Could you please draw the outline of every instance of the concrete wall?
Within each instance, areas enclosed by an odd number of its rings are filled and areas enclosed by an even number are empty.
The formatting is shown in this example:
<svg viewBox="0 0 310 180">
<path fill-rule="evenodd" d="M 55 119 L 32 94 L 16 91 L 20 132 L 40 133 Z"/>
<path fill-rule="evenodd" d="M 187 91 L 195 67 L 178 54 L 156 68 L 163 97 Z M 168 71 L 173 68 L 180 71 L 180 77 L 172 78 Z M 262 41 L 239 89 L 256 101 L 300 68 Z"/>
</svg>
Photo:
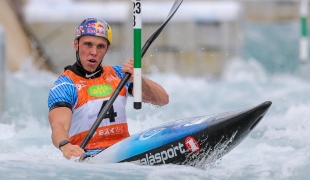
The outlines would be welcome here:
<svg viewBox="0 0 310 180">
<path fill-rule="evenodd" d="M 6 47 L 6 65 L 8 70 L 13 72 L 19 70 L 21 65 L 23 61 L 29 60 L 33 62 L 35 66 L 41 69 L 49 69 L 48 64 L 42 61 L 43 58 L 40 55 L 38 51 L 31 40 L 31 36 L 27 32 L 21 21 L 18 16 L 18 14 L 13 7 L 14 7 L 13 0 L 0 0 L 0 23 L 3 27 L 5 33 Z"/>
<path fill-rule="evenodd" d="M 20 25 L 16 15 L 6 0 L 2 0 L 0 3 L 1 10 L 0 11 L 0 23 L 4 28 L 4 30 L 6 34 L 7 56 L 7 65 L 10 71 L 14 71 L 18 70 L 21 63 L 24 60 L 31 57 L 31 48 L 27 38 L 27 36 Z"/>
<path fill-rule="evenodd" d="M 246 20 L 250 21 L 261 22 L 277 22 L 293 20 L 299 20 L 299 12 L 300 0 L 265 0 L 257 1 L 259 0 L 255 1 L 242 1 L 244 4 L 245 8 L 244 8 L 246 16 L 245 15 Z"/>
</svg>

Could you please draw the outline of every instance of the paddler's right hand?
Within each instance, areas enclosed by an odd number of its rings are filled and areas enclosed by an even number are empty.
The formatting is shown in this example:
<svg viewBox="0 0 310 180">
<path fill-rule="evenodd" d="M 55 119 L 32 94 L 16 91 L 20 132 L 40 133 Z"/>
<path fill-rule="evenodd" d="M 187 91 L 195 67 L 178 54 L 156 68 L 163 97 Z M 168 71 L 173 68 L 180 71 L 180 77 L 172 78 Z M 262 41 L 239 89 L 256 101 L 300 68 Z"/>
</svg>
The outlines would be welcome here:
<svg viewBox="0 0 310 180">
<path fill-rule="evenodd" d="M 69 160 L 72 156 L 78 157 L 82 157 L 83 156 L 85 152 L 81 147 L 77 145 L 73 145 L 70 143 L 69 143 L 65 145 L 61 147 L 60 148 L 61 152 L 62 151 L 64 157 Z"/>
</svg>

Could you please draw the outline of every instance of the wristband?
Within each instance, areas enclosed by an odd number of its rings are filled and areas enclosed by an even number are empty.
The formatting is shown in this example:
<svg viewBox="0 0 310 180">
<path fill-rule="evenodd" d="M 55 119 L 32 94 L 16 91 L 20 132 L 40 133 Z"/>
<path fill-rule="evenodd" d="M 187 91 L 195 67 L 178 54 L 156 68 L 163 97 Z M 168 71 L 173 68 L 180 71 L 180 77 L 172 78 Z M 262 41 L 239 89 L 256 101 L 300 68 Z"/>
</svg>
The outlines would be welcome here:
<svg viewBox="0 0 310 180">
<path fill-rule="evenodd" d="M 59 149 L 63 146 L 71 142 L 68 140 L 64 140 L 60 142 L 59 143 L 58 149 L 59 147 Z"/>
</svg>

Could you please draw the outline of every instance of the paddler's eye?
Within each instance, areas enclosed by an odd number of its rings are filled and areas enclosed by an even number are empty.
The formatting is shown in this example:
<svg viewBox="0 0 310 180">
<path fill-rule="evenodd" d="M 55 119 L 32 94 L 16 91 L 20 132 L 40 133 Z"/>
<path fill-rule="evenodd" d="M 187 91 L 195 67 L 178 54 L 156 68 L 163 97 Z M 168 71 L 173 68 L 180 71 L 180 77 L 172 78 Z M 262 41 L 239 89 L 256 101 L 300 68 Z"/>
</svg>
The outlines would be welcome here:
<svg viewBox="0 0 310 180">
<path fill-rule="evenodd" d="M 84 44 L 88 47 L 92 47 L 92 43 L 88 42 L 87 42 Z"/>
<path fill-rule="evenodd" d="M 98 44 L 98 49 L 103 49 L 104 47 L 104 45 L 100 44 L 99 46 Z"/>
</svg>

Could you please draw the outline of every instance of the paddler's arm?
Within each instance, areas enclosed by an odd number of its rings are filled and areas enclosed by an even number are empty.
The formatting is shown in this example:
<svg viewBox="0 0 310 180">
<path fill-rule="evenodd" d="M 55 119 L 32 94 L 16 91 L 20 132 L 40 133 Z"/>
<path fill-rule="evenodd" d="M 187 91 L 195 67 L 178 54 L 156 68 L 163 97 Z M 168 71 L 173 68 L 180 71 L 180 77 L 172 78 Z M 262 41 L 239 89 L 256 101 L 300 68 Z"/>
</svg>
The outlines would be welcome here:
<svg viewBox="0 0 310 180">
<path fill-rule="evenodd" d="M 169 96 L 164 89 L 164 88 L 155 82 L 142 75 L 142 101 L 148 103 L 150 103 L 156 105 L 163 106 L 169 103 Z"/>
<path fill-rule="evenodd" d="M 52 141 L 55 147 L 57 148 L 59 147 L 59 143 L 64 140 L 69 140 L 69 136 L 68 133 L 71 125 L 72 117 L 72 110 L 67 107 L 57 107 L 59 108 L 55 108 L 50 111 L 48 116 L 52 131 Z M 65 158 L 69 159 L 73 156 L 83 156 L 84 152 L 83 148 L 82 150 L 78 145 L 73 145 L 69 143 L 60 148 Z"/>
<path fill-rule="evenodd" d="M 147 78 L 146 76 L 142 75 L 142 101 L 148 103 L 155 105 L 163 106 L 169 103 L 169 96 L 162 86 L 155 82 Z M 131 58 L 130 60 L 124 63 L 123 66 L 122 70 L 124 74 L 125 73 L 128 72 L 128 73 L 133 74 L 134 64 L 133 66 L 133 61 Z M 129 80 L 129 82 L 133 82 L 133 75 L 132 75 Z"/>
</svg>

